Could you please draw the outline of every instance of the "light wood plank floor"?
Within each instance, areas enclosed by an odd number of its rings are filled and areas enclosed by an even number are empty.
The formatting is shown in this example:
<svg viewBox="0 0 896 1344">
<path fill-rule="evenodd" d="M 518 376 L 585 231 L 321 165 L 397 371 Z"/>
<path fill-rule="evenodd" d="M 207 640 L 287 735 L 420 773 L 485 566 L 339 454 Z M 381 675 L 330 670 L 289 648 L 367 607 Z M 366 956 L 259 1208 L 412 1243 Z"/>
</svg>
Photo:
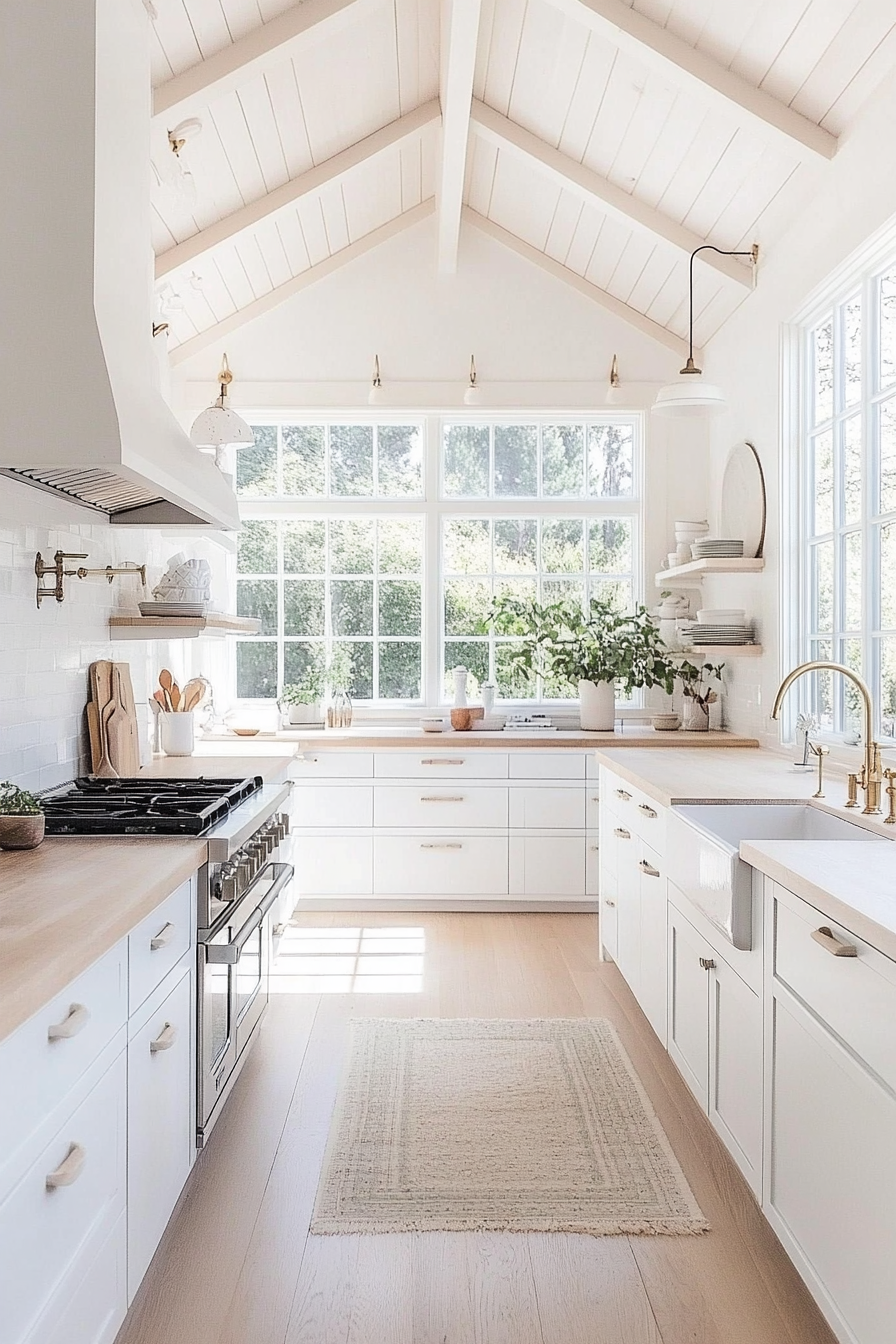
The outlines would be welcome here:
<svg viewBox="0 0 896 1344">
<path fill-rule="evenodd" d="M 118 1344 L 834 1344 L 833 1338 L 727 1155 L 659 1044 L 615 967 L 597 961 L 594 918 L 580 914 L 380 914 L 303 916 L 278 962 L 276 987 L 264 1030 L 188 1187 L 118 1339 Z M 713 1231 L 700 1238 L 427 1233 L 383 1236 L 310 1237 L 309 1221 L 352 1016 L 605 1016 L 615 1023 Z"/>
</svg>

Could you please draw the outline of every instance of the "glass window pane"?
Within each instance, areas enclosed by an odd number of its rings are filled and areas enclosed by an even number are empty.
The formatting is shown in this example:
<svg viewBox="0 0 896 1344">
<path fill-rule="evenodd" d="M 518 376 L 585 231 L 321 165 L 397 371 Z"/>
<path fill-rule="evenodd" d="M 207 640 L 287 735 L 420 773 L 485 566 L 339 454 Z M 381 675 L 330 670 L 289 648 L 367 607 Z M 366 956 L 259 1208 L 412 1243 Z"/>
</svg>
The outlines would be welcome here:
<svg viewBox="0 0 896 1344">
<path fill-rule="evenodd" d="M 843 384 L 844 406 L 852 406 L 860 400 L 862 388 L 861 366 L 862 308 L 860 296 L 856 297 L 843 306 L 842 320 L 843 324 Z"/>
<path fill-rule="evenodd" d="M 880 513 L 896 512 L 896 399 L 882 403 L 879 408 L 880 456 Z"/>
<path fill-rule="evenodd" d="M 380 574 L 404 574 L 419 573 L 422 569 L 423 547 L 423 519 L 415 518 L 385 518 L 379 521 L 379 557 L 378 562 Z"/>
<path fill-rule="evenodd" d="M 807 679 L 809 686 L 809 708 L 818 720 L 821 729 L 828 732 L 833 731 L 834 725 L 833 686 L 833 674 L 826 672 L 814 672 Z M 821 640 L 811 642 L 809 657 L 815 661 L 832 661 L 833 652 L 831 640 Z"/>
<path fill-rule="evenodd" d="M 844 543 L 843 598 L 844 602 L 844 630 L 860 630 L 862 625 L 862 537 L 860 533 L 847 534 Z"/>
<path fill-rule="evenodd" d="M 277 647 L 274 642 L 250 641 L 237 641 L 236 648 L 236 693 L 239 698 L 275 698 L 277 694 Z"/>
<path fill-rule="evenodd" d="M 896 631 L 896 524 L 891 524 L 880 528 L 880 629 Z"/>
<path fill-rule="evenodd" d="M 494 590 L 497 597 L 507 596 L 519 601 L 529 601 L 536 600 L 538 595 L 538 582 L 535 576 L 524 578 L 517 578 L 499 577 L 495 579 Z"/>
<path fill-rule="evenodd" d="M 445 496 L 453 497 L 487 497 L 489 492 L 489 428 L 485 426 L 463 424 L 446 426 L 444 433 L 444 466 L 443 471 Z"/>
<path fill-rule="evenodd" d="M 834 603 L 833 599 L 834 579 L 834 542 L 823 542 L 813 546 L 811 550 L 811 570 L 812 596 L 810 620 L 810 628 L 819 632 L 828 632 L 834 629 Z"/>
<path fill-rule="evenodd" d="M 814 398 L 814 422 L 818 424 L 830 419 L 833 413 L 833 323 L 830 319 L 816 329 L 813 334 L 812 349 Z"/>
<path fill-rule="evenodd" d="M 537 427 L 533 425 L 495 426 L 494 495 L 505 497 L 518 497 L 533 496 L 537 495 Z"/>
<path fill-rule="evenodd" d="M 843 522 L 848 523 L 860 521 L 862 513 L 862 447 L 861 416 L 857 415 L 847 420 L 843 427 Z"/>
<path fill-rule="evenodd" d="M 331 627 L 334 635 L 347 635 L 356 636 L 373 634 L 373 584 L 371 580 L 333 580 L 330 586 Z"/>
<path fill-rule="evenodd" d="M 880 728 L 882 736 L 890 738 L 896 737 L 896 638 L 882 638 L 876 642 L 878 647 L 879 669 L 881 696 L 881 719 Z"/>
<path fill-rule="evenodd" d="M 536 683 L 514 664 L 514 655 L 522 648 L 517 641 L 500 641 L 495 645 L 495 668 L 498 698 L 515 700 L 532 699 L 536 696 Z"/>
<path fill-rule="evenodd" d="M 283 425 L 282 429 L 283 461 L 283 492 L 287 495 L 311 497 L 323 497 L 326 492 L 325 463 L 325 430 L 323 425 Z"/>
<path fill-rule="evenodd" d="M 321 520 L 301 520 L 283 524 L 283 554 L 284 572 L 294 574 L 314 574 L 323 575 L 326 571 L 326 523 Z"/>
<path fill-rule="evenodd" d="M 284 645 L 284 685 L 290 685 L 300 682 L 309 670 L 323 662 L 323 642 L 297 642 L 287 641 Z"/>
<path fill-rule="evenodd" d="M 464 519 L 446 520 L 443 530 L 443 560 L 445 573 L 486 575 L 491 572 L 492 566 L 490 522 L 486 519 Z"/>
<path fill-rule="evenodd" d="M 486 639 L 479 640 L 445 640 L 444 657 L 443 694 L 447 700 L 453 701 L 454 687 L 452 669 L 458 666 L 465 666 L 468 671 L 467 693 L 470 699 L 478 697 L 481 685 L 489 680 L 489 645 Z"/>
<path fill-rule="evenodd" d="M 419 642 L 399 641 L 382 643 L 379 648 L 379 697 L 383 699 L 419 699 L 421 694 L 421 646 Z"/>
<path fill-rule="evenodd" d="M 542 593 L 543 601 L 547 604 L 552 604 L 560 601 L 577 603 L 584 607 L 585 591 L 584 579 L 560 578 L 545 578 L 542 582 Z"/>
<path fill-rule="evenodd" d="M 444 633 L 450 636 L 473 635 L 481 633 L 480 624 L 486 618 L 491 598 L 491 588 L 488 580 L 450 578 L 445 581 L 444 602 Z"/>
<path fill-rule="evenodd" d="M 542 491 L 545 496 L 576 498 L 582 497 L 584 493 L 584 427 L 580 425 L 554 425 L 543 427 Z"/>
<path fill-rule="evenodd" d="M 591 519 L 589 526 L 589 565 L 592 573 L 631 573 L 633 568 L 632 539 L 632 524 L 629 519 L 619 518 Z"/>
<path fill-rule="evenodd" d="M 330 492 L 335 495 L 369 497 L 373 495 L 373 425 L 331 425 L 330 430 Z"/>
<path fill-rule="evenodd" d="M 494 565 L 496 573 L 509 574 L 537 571 L 537 553 L 538 525 L 535 519 L 502 519 L 495 519 L 495 552 Z"/>
<path fill-rule="evenodd" d="M 277 426 L 252 426 L 255 441 L 254 446 L 238 447 L 236 451 L 236 491 L 238 495 L 270 497 L 278 493 L 277 472 Z"/>
<path fill-rule="evenodd" d="M 237 564 L 238 572 L 242 574 L 272 574 L 277 572 L 277 524 L 272 521 L 246 520 L 241 525 L 238 541 L 238 555 Z"/>
<path fill-rule="evenodd" d="M 810 441 L 810 466 L 811 478 L 810 497 L 814 497 L 814 535 L 826 534 L 834 529 L 834 490 L 833 443 L 831 431 L 827 431 Z"/>
<path fill-rule="evenodd" d="M 421 610 L 421 587 L 418 581 L 384 580 L 379 583 L 379 634 L 383 636 L 411 635 L 420 638 L 422 619 Z"/>
<path fill-rule="evenodd" d="M 422 436 L 419 426 L 378 426 L 377 431 L 378 482 L 377 494 L 382 497 L 420 496 L 422 492 Z"/>
<path fill-rule="evenodd" d="M 633 453 L 634 439 L 632 426 L 620 424 L 589 425 L 588 436 L 588 494 L 593 497 L 631 497 L 633 490 Z"/>
<path fill-rule="evenodd" d="M 325 632 L 325 585 L 322 579 L 313 580 L 286 580 L 284 584 L 284 634 L 292 636 L 323 636 Z"/>
<path fill-rule="evenodd" d="M 632 581 L 625 579 L 592 579 L 590 587 L 590 596 L 600 601 L 608 603 L 613 606 L 615 610 L 622 614 L 631 613 L 634 609 L 634 599 Z"/>
<path fill-rule="evenodd" d="M 547 573 L 564 574 L 575 574 L 584 572 L 584 546 L 583 542 L 584 526 L 582 519 L 545 519 L 542 524 L 542 570 Z"/>
<path fill-rule="evenodd" d="M 374 548 L 375 524 L 373 520 L 359 519 L 332 520 L 329 525 L 330 571 L 333 575 L 358 573 L 372 574 L 374 569 Z"/>
<path fill-rule="evenodd" d="M 277 635 L 277 580 L 251 580 L 239 579 L 237 583 L 237 615 L 259 619 L 261 623 L 260 633 L 266 635 Z"/>
<path fill-rule="evenodd" d="M 843 677 L 839 677 L 843 696 L 844 716 L 842 731 L 854 736 L 861 733 L 863 722 L 863 703 L 855 684 Z M 840 640 L 840 661 L 859 675 L 863 677 L 862 640 L 852 638 Z"/>
<path fill-rule="evenodd" d="M 879 369 L 880 387 L 884 388 L 896 382 L 896 271 L 881 277 L 879 284 L 880 323 L 880 358 Z"/>
<path fill-rule="evenodd" d="M 337 644 L 335 648 L 344 648 L 348 654 L 350 670 L 346 688 L 353 699 L 368 700 L 373 698 L 373 641 L 353 641 Z"/>
</svg>

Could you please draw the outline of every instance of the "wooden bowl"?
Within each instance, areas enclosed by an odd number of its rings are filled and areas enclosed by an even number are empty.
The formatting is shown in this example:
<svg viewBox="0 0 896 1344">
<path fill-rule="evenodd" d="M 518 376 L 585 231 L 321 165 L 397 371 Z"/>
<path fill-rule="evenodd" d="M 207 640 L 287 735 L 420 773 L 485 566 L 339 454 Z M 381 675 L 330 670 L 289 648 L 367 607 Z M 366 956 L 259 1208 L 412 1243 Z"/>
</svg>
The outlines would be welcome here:
<svg viewBox="0 0 896 1344">
<path fill-rule="evenodd" d="M 256 727 L 242 727 L 240 728 L 233 728 L 232 731 L 237 735 L 243 737 L 253 737 L 259 734 L 260 729 Z"/>
<path fill-rule="evenodd" d="M 457 731 L 466 731 L 470 730 L 473 720 L 472 712 L 470 708 L 452 708 L 450 718 L 452 728 Z"/>
</svg>

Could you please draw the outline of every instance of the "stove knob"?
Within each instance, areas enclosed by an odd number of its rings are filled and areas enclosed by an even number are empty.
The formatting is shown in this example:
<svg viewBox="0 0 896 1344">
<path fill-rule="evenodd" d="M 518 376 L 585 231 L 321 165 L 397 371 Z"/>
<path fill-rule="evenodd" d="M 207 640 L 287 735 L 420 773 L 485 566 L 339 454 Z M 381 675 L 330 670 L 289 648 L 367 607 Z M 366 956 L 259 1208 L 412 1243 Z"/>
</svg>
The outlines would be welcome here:
<svg viewBox="0 0 896 1344">
<path fill-rule="evenodd" d="M 240 855 L 237 868 L 237 887 L 240 894 L 244 891 L 254 877 L 256 871 L 252 857 L 243 850 Z"/>
<path fill-rule="evenodd" d="M 234 865 L 227 865 L 227 869 L 221 871 L 220 892 L 220 898 L 230 903 L 238 898 L 239 892 L 237 870 Z"/>
</svg>

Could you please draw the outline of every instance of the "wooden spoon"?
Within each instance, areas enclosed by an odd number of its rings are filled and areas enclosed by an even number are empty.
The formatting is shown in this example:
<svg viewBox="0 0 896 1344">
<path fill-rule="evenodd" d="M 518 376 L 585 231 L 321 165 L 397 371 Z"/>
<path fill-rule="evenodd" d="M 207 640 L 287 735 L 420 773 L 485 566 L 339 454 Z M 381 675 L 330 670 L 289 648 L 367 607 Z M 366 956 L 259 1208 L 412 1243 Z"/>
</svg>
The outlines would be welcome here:
<svg viewBox="0 0 896 1344">
<path fill-rule="evenodd" d="M 205 693 L 205 683 L 198 678 L 192 678 L 184 687 L 182 698 L 182 712 L 190 712 L 200 703 Z"/>
<path fill-rule="evenodd" d="M 172 681 L 172 685 L 169 689 L 169 693 L 173 709 L 176 713 L 180 709 L 182 697 L 181 693 L 176 681 Z"/>
<path fill-rule="evenodd" d="M 153 692 L 153 700 L 157 702 L 161 708 L 163 710 L 167 711 L 168 705 L 164 692 L 160 689 Z"/>
<path fill-rule="evenodd" d="M 162 669 L 159 675 L 159 683 L 165 695 L 166 705 L 166 709 L 170 711 L 173 710 L 172 698 L 170 693 L 174 682 L 172 675 L 168 669 Z"/>
</svg>

